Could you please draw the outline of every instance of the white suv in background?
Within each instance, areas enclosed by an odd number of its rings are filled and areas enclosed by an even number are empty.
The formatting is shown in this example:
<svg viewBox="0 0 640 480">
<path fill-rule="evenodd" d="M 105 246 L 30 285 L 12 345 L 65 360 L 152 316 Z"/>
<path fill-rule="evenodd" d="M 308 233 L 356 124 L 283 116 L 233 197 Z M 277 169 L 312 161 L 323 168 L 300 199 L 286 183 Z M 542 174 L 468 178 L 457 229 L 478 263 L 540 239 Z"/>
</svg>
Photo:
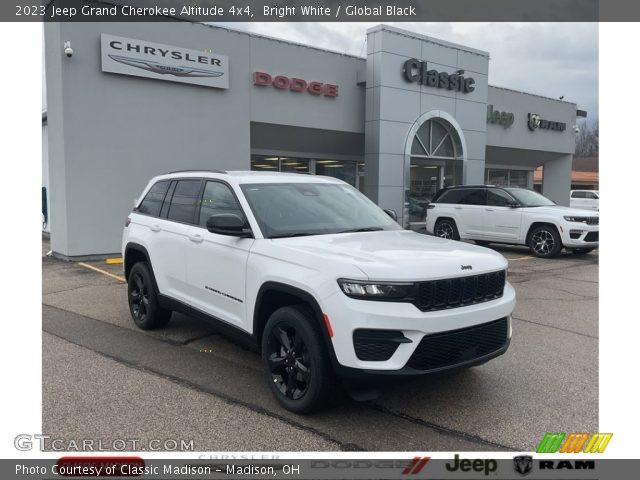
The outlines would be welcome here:
<svg viewBox="0 0 640 480">
<path fill-rule="evenodd" d="M 396 376 L 422 374 L 478 365 L 506 352 L 511 338 L 511 316 L 515 303 L 515 291 L 506 280 L 507 261 L 502 255 L 487 249 L 403 230 L 391 217 L 350 185 L 330 177 L 262 172 L 226 172 L 188 171 L 153 177 L 126 221 L 122 245 L 130 311 L 135 324 L 143 330 L 165 326 L 174 310 L 214 322 L 261 350 L 267 383 L 279 401 L 291 411 L 308 412 L 321 406 L 336 388 L 336 375 L 352 388 Z"/>
<path fill-rule="evenodd" d="M 438 192 L 427 207 L 426 227 L 427 232 L 436 236 L 456 240 L 465 239 L 474 240 L 477 244 L 499 243 L 527 245 L 533 254 L 542 258 L 551 258 L 557 256 L 564 247 L 577 254 L 586 254 L 598 247 L 599 235 L 599 217 L 597 212 L 559 206 L 550 200 L 534 191 L 521 188 L 498 187 L 481 185 L 479 186 L 461 186 L 446 188 Z"/>
<path fill-rule="evenodd" d="M 570 194 L 570 206 L 573 208 L 578 208 L 599 211 L 599 191 L 591 190 L 572 190 Z"/>
</svg>

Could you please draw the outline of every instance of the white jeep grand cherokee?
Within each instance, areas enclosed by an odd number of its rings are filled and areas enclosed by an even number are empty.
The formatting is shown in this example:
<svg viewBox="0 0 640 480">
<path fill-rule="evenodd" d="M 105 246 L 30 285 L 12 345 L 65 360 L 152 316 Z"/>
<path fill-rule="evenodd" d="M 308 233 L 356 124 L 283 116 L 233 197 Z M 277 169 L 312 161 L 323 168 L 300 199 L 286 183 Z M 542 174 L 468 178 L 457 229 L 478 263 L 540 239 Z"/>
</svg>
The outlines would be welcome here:
<svg viewBox="0 0 640 480">
<path fill-rule="evenodd" d="M 427 207 L 426 228 L 427 232 L 435 236 L 457 240 L 470 239 L 481 245 L 492 243 L 518 244 L 528 246 L 533 254 L 542 258 L 551 258 L 557 256 L 564 247 L 576 254 L 586 254 L 598 247 L 599 237 L 599 216 L 597 212 L 559 206 L 552 201 L 534 191 L 520 188 L 481 186 L 459 186 L 442 189 L 436 194 Z"/>
<path fill-rule="evenodd" d="M 291 411 L 308 412 L 320 407 L 336 388 L 336 376 L 349 386 L 374 383 L 390 377 L 435 372 L 481 364 L 507 351 L 511 336 L 511 316 L 515 303 L 514 289 L 506 281 L 507 260 L 499 254 L 484 248 L 404 230 L 386 213 L 347 183 L 328 177 L 261 172 L 229 172 L 189 171 L 157 176 L 150 181 L 127 220 L 122 245 L 130 311 L 136 325 L 145 330 L 165 326 L 174 310 L 213 321 L 260 349 L 269 386 L 280 402 Z"/>
</svg>

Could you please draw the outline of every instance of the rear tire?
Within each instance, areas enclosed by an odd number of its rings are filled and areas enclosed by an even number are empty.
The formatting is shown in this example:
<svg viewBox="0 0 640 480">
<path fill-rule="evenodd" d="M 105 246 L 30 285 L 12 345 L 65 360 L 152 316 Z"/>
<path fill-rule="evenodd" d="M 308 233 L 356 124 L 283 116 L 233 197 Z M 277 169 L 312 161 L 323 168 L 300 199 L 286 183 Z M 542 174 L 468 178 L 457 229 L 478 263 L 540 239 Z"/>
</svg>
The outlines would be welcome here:
<svg viewBox="0 0 640 480">
<path fill-rule="evenodd" d="M 558 256 L 563 247 L 560 236 L 555 227 L 548 225 L 543 225 L 536 227 L 530 232 L 528 240 L 528 245 L 533 255 L 534 255 L 540 258 L 553 258 Z"/>
<path fill-rule="evenodd" d="M 336 382 L 332 382 L 333 374 L 326 349 L 322 339 L 323 335 L 313 315 L 302 306 L 286 306 L 278 309 L 268 318 L 262 337 L 262 357 L 269 386 L 276 398 L 286 409 L 296 413 L 310 413 L 326 406 Z"/>
<path fill-rule="evenodd" d="M 460 240 L 459 233 L 455 221 L 450 219 L 439 219 L 436 223 L 434 227 L 434 235 L 443 238 L 455 240 Z"/>
<path fill-rule="evenodd" d="M 128 281 L 128 301 L 131 315 L 134 322 L 138 327 L 144 330 L 156 329 L 164 327 L 169 322 L 172 312 L 168 310 L 161 308 L 158 301 L 158 295 L 155 289 L 152 275 L 146 262 L 138 262 L 131 268 Z"/>
</svg>

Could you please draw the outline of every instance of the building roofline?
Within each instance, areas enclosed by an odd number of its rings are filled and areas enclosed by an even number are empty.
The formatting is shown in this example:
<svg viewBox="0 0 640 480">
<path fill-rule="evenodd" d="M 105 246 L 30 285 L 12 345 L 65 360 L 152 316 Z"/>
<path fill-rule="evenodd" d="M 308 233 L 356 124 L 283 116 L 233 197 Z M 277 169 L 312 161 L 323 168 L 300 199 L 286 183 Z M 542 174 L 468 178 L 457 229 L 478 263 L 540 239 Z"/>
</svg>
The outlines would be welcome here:
<svg viewBox="0 0 640 480">
<path fill-rule="evenodd" d="M 260 39 L 301 47 L 317 51 L 359 60 L 366 61 L 366 57 L 354 55 L 333 50 L 317 47 L 311 45 L 278 38 L 267 35 L 255 33 L 210 23 L 202 22 L 191 22 L 191 23 L 204 26 L 210 28 L 222 30 L 232 33 L 234 33 Z"/>
<path fill-rule="evenodd" d="M 492 85 L 489 85 L 490 88 L 493 88 L 512 92 L 517 93 L 523 94 L 531 96 L 561 103 L 573 105 L 577 107 L 576 103 L 558 99 L 559 98 L 554 98 L 537 94 L 510 88 Z"/>
<path fill-rule="evenodd" d="M 489 52 L 465 46 L 465 45 L 455 43 L 418 33 L 384 24 L 380 24 L 367 29 L 367 34 L 379 31 L 387 31 L 392 33 L 410 38 L 419 39 L 434 44 L 467 52 L 488 58 L 490 58 Z"/>
</svg>

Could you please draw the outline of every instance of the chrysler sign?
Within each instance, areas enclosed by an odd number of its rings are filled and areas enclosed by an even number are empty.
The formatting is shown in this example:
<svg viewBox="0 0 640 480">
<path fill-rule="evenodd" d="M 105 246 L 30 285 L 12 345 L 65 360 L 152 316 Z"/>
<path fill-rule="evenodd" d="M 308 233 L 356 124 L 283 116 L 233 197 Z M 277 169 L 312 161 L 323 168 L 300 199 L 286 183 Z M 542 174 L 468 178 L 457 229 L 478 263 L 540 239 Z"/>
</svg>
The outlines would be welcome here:
<svg viewBox="0 0 640 480">
<path fill-rule="evenodd" d="M 193 84 L 226 89 L 229 87 L 229 62 L 228 57 L 207 51 L 202 51 L 110 35 L 101 34 L 102 71 L 106 72 Z"/>
</svg>

